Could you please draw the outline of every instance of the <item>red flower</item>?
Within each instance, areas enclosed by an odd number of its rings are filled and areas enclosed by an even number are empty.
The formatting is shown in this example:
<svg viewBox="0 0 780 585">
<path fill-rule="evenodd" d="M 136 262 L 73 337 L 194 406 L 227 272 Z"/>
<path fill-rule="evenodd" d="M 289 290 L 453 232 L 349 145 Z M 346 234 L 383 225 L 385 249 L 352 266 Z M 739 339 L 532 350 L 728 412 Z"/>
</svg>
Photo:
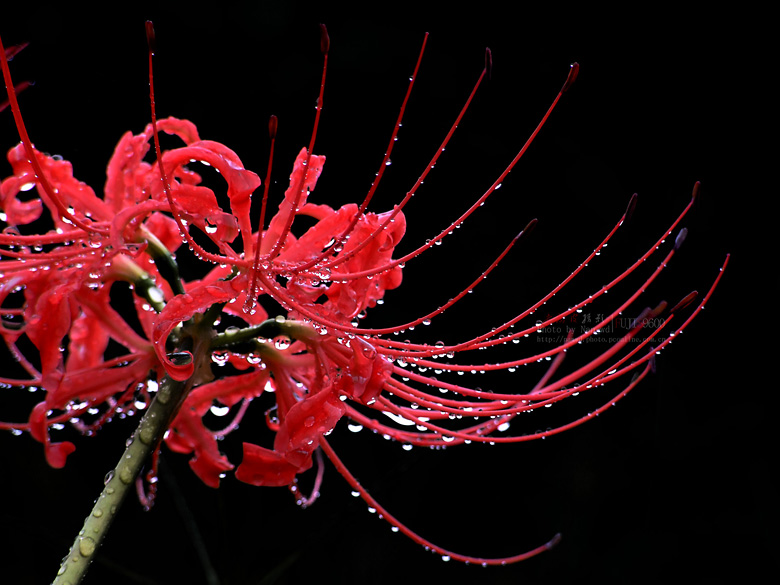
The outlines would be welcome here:
<svg viewBox="0 0 780 585">
<path fill-rule="evenodd" d="M 393 148 L 408 97 L 408 91 L 375 182 L 363 203 L 334 208 L 310 201 L 326 159 L 312 153 L 323 97 L 320 93 L 311 144 L 298 153 L 283 200 L 265 228 L 269 183 L 247 170 L 234 152 L 221 144 L 200 138 L 193 123 L 176 119 L 154 120 L 140 135 L 124 134 L 109 162 L 103 198 L 74 178 L 70 163 L 35 151 L 24 127 L 5 58 L 1 61 L 11 106 L 22 141 L 8 152 L 13 174 L 1 183 L 0 206 L 6 226 L 0 238 L 0 306 L 4 315 L 0 333 L 28 376 L 0 379 L 5 385 L 39 387 L 45 391 L 26 422 L 0 422 L 0 427 L 28 432 L 44 445 L 48 463 L 59 468 L 76 447 L 70 442 L 52 442 L 51 427 L 69 421 L 83 433 L 92 433 L 116 412 L 146 403 L 163 376 L 193 384 L 170 428 L 165 442 L 173 451 L 191 455 L 191 469 L 209 486 L 218 487 L 221 478 L 235 466 L 219 449 L 218 440 L 237 428 L 251 401 L 273 392 L 276 404 L 267 424 L 275 434 L 272 446 L 243 442 L 243 458 L 234 475 L 240 480 L 257 486 L 294 486 L 298 475 L 310 469 L 320 447 L 357 492 L 403 532 L 449 558 L 486 563 L 514 562 L 549 548 L 557 539 L 527 553 L 500 559 L 483 559 L 448 552 L 421 538 L 380 507 L 342 464 L 325 438 L 345 418 L 408 446 L 444 447 L 466 442 L 505 443 L 542 438 L 576 426 L 605 410 L 628 393 L 653 367 L 655 355 L 698 314 L 719 280 L 680 324 L 674 317 L 694 299 L 691 295 L 669 312 L 664 304 L 629 321 L 622 317 L 671 260 L 686 235 L 681 229 L 673 245 L 664 245 L 696 198 L 638 261 L 619 272 L 611 282 L 572 306 L 529 323 L 530 317 L 583 270 L 604 247 L 634 208 L 634 198 L 611 232 L 565 281 L 509 321 L 483 334 L 447 344 L 402 342 L 392 335 L 434 320 L 476 287 L 535 223 L 529 224 L 469 286 L 440 307 L 409 322 L 386 328 L 362 328 L 358 321 L 402 281 L 402 268 L 456 229 L 501 185 L 577 75 L 576 64 L 539 126 L 491 187 L 442 232 L 404 257 L 392 258 L 407 226 L 403 210 L 448 143 L 471 98 L 416 184 L 391 212 L 376 214 L 366 210 Z M 537 354 L 520 358 L 469 361 L 467 352 L 515 343 L 548 327 L 561 327 L 656 255 L 665 255 L 642 283 L 596 322 Z M 516 415 L 545 407 L 611 382 L 623 384 L 603 406 L 547 430 L 515 435 L 505 433 Z M 535 387 L 523 393 L 486 391 L 456 383 L 458 373 L 507 371 L 534 362 L 549 362 Z M 618 340 L 572 372 L 559 374 L 564 355 L 608 327 L 619 330 Z M 183 240 L 202 261 L 213 265 L 204 278 L 182 281 L 172 256 Z M 224 198 L 217 196 L 192 168 L 197 161 L 215 168 L 226 183 Z M 144 160 L 160 130 L 184 142 L 150 162 Z M 109 292 L 120 280 L 133 285 L 133 306 L 115 310 Z M 206 421 L 213 410 L 234 415 L 222 430 L 211 429 Z M 250 214 L 253 196 L 260 199 L 261 221 L 255 232 Z M 38 351 L 29 358 L 19 343 L 24 335 Z M 210 346 L 205 361 L 191 347 L 199 341 Z M 314 224 L 301 233 L 295 222 L 307 215 Z M 267 310 L 276 303 L 284 314 L 270 319 Z M 193 331 L 207 317 L 207 333 Z M 231 374 L 216 377 L 226 363 Z M 272 151 L 276 121 L 271 123 Z M 243 439 L 254 440 L 251 428 Z"/>
</svg>

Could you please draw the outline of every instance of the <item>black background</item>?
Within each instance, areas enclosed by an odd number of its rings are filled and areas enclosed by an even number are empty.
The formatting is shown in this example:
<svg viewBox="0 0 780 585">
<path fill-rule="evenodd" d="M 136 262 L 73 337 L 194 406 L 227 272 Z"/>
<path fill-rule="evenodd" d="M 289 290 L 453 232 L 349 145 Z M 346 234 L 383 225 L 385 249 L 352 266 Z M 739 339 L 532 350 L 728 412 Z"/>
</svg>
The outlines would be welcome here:
<svg viewBox="0 0 780 585">
<path fill-rule="evenodd" d="M 274 173 L 279 197 L 296 152 L 309 141 L 321 67 L 318 23 L 326 22 L 332 39 L 325 109 L 315 152 L 329 157 L 312 201 L 337 205 L 362 199 L 378 167 L 425 32 L 432 34 L 387 177 L 371 206 L 376 212 L 391 208 L 411 186 L 449 128 L 484 64 L 484 47 L 493 51 L 492 79 L 482 88 L 439 165 L 406 209 L 409 228 L 399 252 L 406 252 L 438 233 L 489 186 L 526 139 L 564 81 L 570 61 L 581 63 L 581 75 L 533 146 L 496 194 L 451 239 L 407 266 L 401 290 L 392 292 L 372 323 L 393 324 L 437 306 L 461 290 L 532 217 L 541 220 L 535 232 L 450 318 L 416 333 L 420 339 L 458 338 L 502 323 L 566 277 L 619 219 L 632 192 L 640 193 L 635 217 L 584 281 L 572 284 L 564 302 L 582 299 L 648 247 L 686 206 L 694 180 L 702 181 L 702 201 L 687 219 L 689 239 L 642 305 L 676 301 L 692 289 L 706 290 L 729 251 L 732 263 L 707 309 L 660 358 L 657 371 L 615 408 L 584 426 L 554 438 L 514 446 L 464 446 L 444 451 L 404 450 L 367 432 L 351 434 L 341 422 L 330 440 L 350 468 L 389 510 L 428 539 L 460 552 L 502 556 L 535 546 L 561 531 L 564 537 L 557 549 L 512 567 L 483 568 L 443 562 L 377 520 L 329 465 L 320 501 L 301 511 L 285 489 L 253 488 L 228 477 L 218 491 L 206 487 L 189 471 L 184 457 L 165 452 L 158 501 L 148 514 L 131 498 L 124 506 L 87 578 L 86 583 L 376 583 L 656 583 L 673 579 L 722 584 L 777 569 L 777 483 L 770 478 L 773 426 L 769 369 L 777 349 L 772 300 L 777 299 L 776 246 L 769 236 L 772 190 L 762 188 L 771 122 L 761 14 L 632 9 L 611 11 L 584 8 L 474 5 L 461 8 L 391 3 L 347 11 L 299 3 L 131 6 L 107 13 L 45 2 L 3 13 L 0 28 L 5 44 L 31 43 L 12 63 L 15 80 L 35 80 L 20 101 L 35 146 L 73 161 L 76 176 L 99 190 L 113 146 L 124 131 L 139 132 L 149 120 L 144 19 L 154 19 L 157 34 L 156 78 L 158 114 L 192 119 L 203 137 L 223 142 L 263 177 L 267 154 L 266 122 L 271 113 L 280 117 Z M 47 468 L 41 446 L 28 437 L 0 436 L 0 538 L 2 583 L 49 583 L 132 429 L 134 421 L 117 421 L 93 439 L 81 439 L 63 471 Z M 1 148 L 10 148 L 17 139 L 9 111 L 0 116 Z M 0 414 L 26 398 L 3 389 Z M 260 424 L 262 405 L 236 435 Z M 211 565 L 219 581 L 209 581 L 204 566 Z"/>
</svg>

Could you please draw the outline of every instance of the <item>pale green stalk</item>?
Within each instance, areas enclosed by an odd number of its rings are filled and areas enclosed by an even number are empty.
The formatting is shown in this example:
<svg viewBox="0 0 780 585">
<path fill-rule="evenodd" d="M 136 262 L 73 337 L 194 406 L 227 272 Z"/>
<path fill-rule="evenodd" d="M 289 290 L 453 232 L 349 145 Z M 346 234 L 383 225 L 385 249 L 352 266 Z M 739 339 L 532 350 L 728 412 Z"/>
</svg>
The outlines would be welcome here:
<svg viewBox="0 0 780 585">
<path fill-rule="evenodd" d="M 80 583 L 93 559 L 126 495 L 130 492 L 150 455 L 154 451 L 178 408 L 188 384 L 174 381 L 166 377 L 161 383 L 157 393 L 141 420 L 117 466 L 107 476 L 107 481 L 103 490 L 86 519 L 68 554 L 64 559 L 52 585 L 76 585 Z"/>
</svg>

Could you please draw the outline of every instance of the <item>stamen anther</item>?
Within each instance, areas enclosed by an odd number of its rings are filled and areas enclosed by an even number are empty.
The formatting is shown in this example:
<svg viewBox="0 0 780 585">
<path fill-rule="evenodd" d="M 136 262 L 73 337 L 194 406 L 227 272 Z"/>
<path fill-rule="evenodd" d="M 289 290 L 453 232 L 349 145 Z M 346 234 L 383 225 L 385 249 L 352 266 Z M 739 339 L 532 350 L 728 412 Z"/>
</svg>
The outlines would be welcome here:
<svg viewBox="0 0 780 585">
<path fill-rule="evenodd" d="M 539 220 L 535 218 L 531 220 L 515 238 L 515 240 L 519 240 L 520 238 L 529 236 L 534 229 Z"/>
<path fill-rule="evenodd" d="M 632 216 L 635 210 L 637 203 L 638 198 L 638 194 L 634 193 L 631 197 L 626 209 L 624 216 L 624 221 L 628 221 Z"/>
<path fill-rule="evenodd" d="M 569 73 L 565 82 L 560 92 L 563 93 L 567 91 L 577 78 L 579 70 L 579 63 L 575 62 L 571 64 Z"/>
<path fill-rule="evenodd" d="M 674 250 L 677 251 L 681 246 L 685 240 L 688 232 L 687 228 L 682 228 L 678 234 L 675 239 Z"/>
<path fill-rule="evenodd" d="M 145 28 L 148 47 L 149 52 L 154 55 L 156 51 L 156 40 L 153 22 L 150 20 L 145 21 Z"/>
<path fill-rule="evenodd" d="M 681 310 L 693 302 L 698 296 L 698 291 L 693 291 L 687 295 L 674 306 L 670 312 L 672 314 L 677 312 Z"/>
<path fill-rule="evenodd" d="M 329 50 L 330 41 L 326 26 L 324 24 L 320 24 L 321 38 L 320 37 L 321 45 L 321 51 L 323 54 L 327 54 Z"/>
<path fill-rule="evenodd" d="M 700 193 L 701 182 L 700 181 L 696 181 L 693 188 L 692 194 L 692 198 L 694 202 L 700 197 L 699 193 Z"/>
</svg>

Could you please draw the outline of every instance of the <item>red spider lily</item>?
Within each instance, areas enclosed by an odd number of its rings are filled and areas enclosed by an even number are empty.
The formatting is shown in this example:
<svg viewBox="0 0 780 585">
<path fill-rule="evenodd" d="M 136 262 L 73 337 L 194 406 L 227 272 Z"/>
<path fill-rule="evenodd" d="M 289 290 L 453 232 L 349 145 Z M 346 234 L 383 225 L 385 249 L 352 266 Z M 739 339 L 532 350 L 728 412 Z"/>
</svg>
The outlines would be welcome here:
<svg viewBox="0 0 780 585">
<path fill-rule="evenodd" d="M 469 286 L 438 308 L 396 327 L 361 328 L 359 319 L 401 283 L 403 266 L 452 233 L 506 180 L 578 73 L 576 64 L 534 132 L 487 191 L 445 229 L 412 252 L 394 259 L 394 252 L 405 231 L 404 208 L 443 153 L 488 69 L 488 64 L 432 160 L 402 200 L 389 212 L 377 214 L 366 211 L 390 158 L 423 54 L 418 61 L 376 178 L 363 201 L 336 209 L 309 201 L 326 159 L 313 153 L 323 102 L 328 50 L 327 34 L 323 34 L 324 65 L 312 137 L 296 158 L 284 198 L 265 227 L 276 120 L 270 123 L 271 150 L 256 229 L 251 218 L 251 198 L 262 183 L 225 145 L 200 138 L 193 123 L 172 118 L 157 121 L 152 88 L 152 122 L 140 135 L 124 134 L 109 162 L 103 198 L 74 178 L 70 164 L 37 151 L 27 135 L 4 54 L 1 66 L 21 142 L 8 153 L 14 174 L 2 182 L 0 203 L 7 226 L 0 238 L 0 305 L 4 317 L 0 333 L 29 376 L 23 379 L 1 378 L 2 384 L 42 388 L 46 394 L 25 423 L 0 423 L 0 427 L 27 432 L 44 444 L 48 463 L 60 468 L 76 447 L 70 442 L 51 442 L 50 429 L 67 421 L 88 435 L 119 411 L 147 402 L 162 376 L 193 383 L 165 439 L 172 451 L 193 455 L 189 465 L 208 486 L 218 487 L 221 477 L 235 466 L 218 449 L 218 440 L 237 428 L 252 399 L 273 392 L 276 407 L 267 420 L 275 441 L 267 447 L 245 442 L 236 478 L 253 485 L 288 486 L 297 494 L 297 476 L 311 468 L 320 447 L 359 495 L 403 533 L 447 558 L 493 565 L 521 560 L 551 547 L 558 538 L 519 556 L 487 559 L 453 553 L 423 539 L 382 508 L 343 465 L 325 438 L 343 418 L 410 446 L 445 447 L 468 442 L 518 442 L 545 437 L 578 425 L 611 407 L 652 370 L 655 356 L 701 311 L 721 276 L 680 323 L 674 317 L 695 299 L 691 294 L 675 307 L 635 310 L 638 298 L 668 264 L 685 238 L 684 228 L 667 244 L 697 195 L 648 250 L 605 285 L 577 303 L 541 321 L 529 318 L 584 270 L 603 249 L 635 207 L 635 196 L 612 230 L 565 280 L 528 308 L 489 332 L 448 344 L 399 342 L 393 335 L 436 319 L 484 280 L 535 222 L 526 226 Z M 492 362 L 469 360 L 470 351 L 502 347 L 576 315 L 640 269 L 654 254 L 662 256 L 640 285 L 612 308 L 601 321 L 545 351 L 524 357 Z M 543 408 L 613 382 L 620 387 L 604 405 L 568 422 L 531 434 L 506 435 L 510 422 L 519 414 Z M 540 380 L 526 392 L 492 392 L 455 383 L 458 373 L 508 371 L 535 362 L 550 362 Z M 566 353 L 618 321 L 623 329 L 618 340 L 580 368 L 558 375 Z M 182 282 L 172 255 L 183 242 L 211 268 L 203 278 Z M 111 305 L 111 286 L 118 280 L 132 283 L 139 331 Z M 190 167 L 196 161 L 216 169 L 226 183 L 224 204 Z M 233 410 L 233 420 L 220 430 L 209 429 L 203 419 L 212 410 Z M 185 145 L 161 152 L 159 131 L 178 137 Z M 315 224 L 298 236 L 293 230 L 298 217 L 309 216 Z M 193 332 L 202 319 L 213 325 L 204 339 Z M 208 343 L 207 359 L 200 359 L 191 343 Z M 287 315 L 268 318 L 269 299 Z M 37 357 L 29 357 L 21 346 L 24 338 L 37 349 Z M 214 379 L 224 363 L 232 365 L 232 374 Z M 118 356 L 109 354 L 111 340 L 123 348 Z M 317 496 L 318 476 L 312 496 L 298 500 L 307 505 Z M 638 318 L 626 321 L 622 314 L 633 309 Z M 152 141 L 157 157 L 147 162 Z M 37 200 L 20 195 L 35 189 Z"/>
</svg>

